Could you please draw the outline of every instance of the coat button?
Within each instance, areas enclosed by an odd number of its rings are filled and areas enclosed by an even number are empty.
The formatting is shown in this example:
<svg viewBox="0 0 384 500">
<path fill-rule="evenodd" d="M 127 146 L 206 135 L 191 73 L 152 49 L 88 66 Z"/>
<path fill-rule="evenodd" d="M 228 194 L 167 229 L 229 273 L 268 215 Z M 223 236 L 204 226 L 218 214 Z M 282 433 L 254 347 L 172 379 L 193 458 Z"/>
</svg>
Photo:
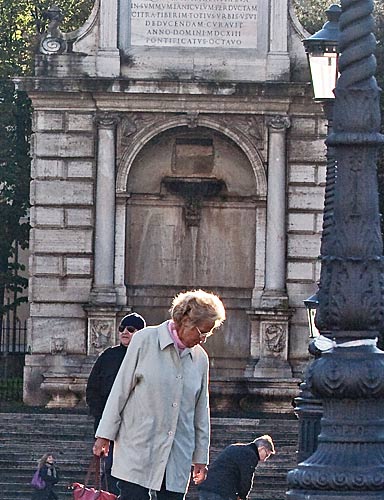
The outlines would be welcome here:
<svg viewBox="0 0 384 500">
<path fill-rule="evenodd" d="M 173 407 L 177 407 L 177 403 L 175 402 L 173 403 L 172 404 Z"/>
<path fill-rule="evenodd" d="M 173 435 L 173 431 L 169 431 L 168 434 L 170 436 L 172 436 Z"/>
</svg>

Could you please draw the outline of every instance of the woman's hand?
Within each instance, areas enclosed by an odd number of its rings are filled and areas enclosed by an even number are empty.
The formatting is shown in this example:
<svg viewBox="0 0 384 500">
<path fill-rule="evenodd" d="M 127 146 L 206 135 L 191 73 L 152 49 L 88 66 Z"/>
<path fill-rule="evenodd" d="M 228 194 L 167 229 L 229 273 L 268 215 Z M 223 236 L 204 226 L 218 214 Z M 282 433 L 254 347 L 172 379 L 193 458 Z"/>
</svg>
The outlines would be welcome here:
<svg viewBox="0 0 384 500">
<path fill-rule="evenodd" d="M 109 451 L 109 446 L 110 442 L 108 439 L 104 438 L 96 438 L 93 448 L 93 454 L 99 457 L 103 455 L 107 456 Z"/>
<path fill-rule="evenodd" d="M 207 468 L 206 464 L 194 464 L 193 469 L 193 480 L 196 485 L 201 484 L 206 478 L 207 472 Z"/>
</svg>

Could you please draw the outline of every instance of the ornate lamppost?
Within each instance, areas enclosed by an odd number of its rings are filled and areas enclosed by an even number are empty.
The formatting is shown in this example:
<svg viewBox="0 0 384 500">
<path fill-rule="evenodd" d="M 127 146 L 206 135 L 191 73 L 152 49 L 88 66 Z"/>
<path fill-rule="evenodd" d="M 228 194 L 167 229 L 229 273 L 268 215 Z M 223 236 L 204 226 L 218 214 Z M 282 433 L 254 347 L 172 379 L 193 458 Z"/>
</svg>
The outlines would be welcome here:
<svg viewBox="0 0 384 500">
<path fill-rule="evenodd" d="M 339 18 L 341 13 L 340 5 L 332 4 L 326 12 L 327 20 L 322 29 L 303 41 L 308 58 L 310 68 L 315 100 L 321 103 L 327 120 L 328 135 L 332 132 L 334 95 L 333 91 L 336 85 L 338 74 Z M 320 429 L 320 422 L 323 412 L 321 401 L 311 393 L 305 379 L 300 385 L 300 394 L 295 400 L 295 413 L 299 420 L 298 453 L 298 461 L 301 462 L 308 458 L 317 448 Z M 334 193 L 336 177 L 336 163 L 333 148 L 327 146 L 327 158 L 326 179 L 323 224 L 322 251 L 326 250 L 327 235 L 332 227 Z M 317 292 L 304 301 L 307 313 L 311 341 L 318 336 L 319 332 L 315 324 L 315 315 L 318 305 Z"/>
<path fill-rule="evenodd" d="M 288 475 L 288 500 L 382 500 L 384 496 L 384 362 L 384 353 L 376 348 L 376 339 L 383 326 L 384 298 L 384 267 L 378 201 L 376 165 L 378 146 L 384 142 L 384 137 L 379 133 L 380 123 L 379 90 L 375 79 L 376 63 L 374 55 L 376 43 L 373 33 L 372 0 L 341 0 L 342 13 L 340 17 L 339 65 L 340 75 L 336 86 L 333 131 L 327 140 L 328 145 L 333 146 L 337 165 L 337 180 L 335 187 L 332 223 L 321 250 L 322 261 L 316 321 L 320 333 L 335 341 L 336 346 L 313 362 L 308 371 L 307 381 L 310 391 L 321 399 L 323 406 L 323 415 L 317 450 Z"/>
</svg>

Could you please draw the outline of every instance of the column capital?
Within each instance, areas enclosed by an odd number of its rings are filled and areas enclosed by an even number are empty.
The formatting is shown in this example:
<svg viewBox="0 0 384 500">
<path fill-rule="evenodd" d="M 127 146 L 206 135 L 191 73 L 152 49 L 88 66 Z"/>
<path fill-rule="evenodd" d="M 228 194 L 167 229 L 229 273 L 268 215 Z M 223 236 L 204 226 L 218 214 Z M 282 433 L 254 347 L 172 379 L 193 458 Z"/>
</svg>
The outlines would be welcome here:
<svg viewBox="0 0 384 500">
<path fill-rule="evenodd" d="M 286 129 L 290 128 L 291 124 L 291 121 L 288 115 L 276 115 L 272 117 L 270 117 L 267 121 L 267 125 L 273 130 L 284 132 Z"/>
<path fill-rule="evenodd" d="M 109 112 L 105 111 L 97 111 L 96 116 L 96 122 L 99 128 L 112 129 L 116 126 L 120 119 L 120 117 L 118 113 Z"/>
</svg>

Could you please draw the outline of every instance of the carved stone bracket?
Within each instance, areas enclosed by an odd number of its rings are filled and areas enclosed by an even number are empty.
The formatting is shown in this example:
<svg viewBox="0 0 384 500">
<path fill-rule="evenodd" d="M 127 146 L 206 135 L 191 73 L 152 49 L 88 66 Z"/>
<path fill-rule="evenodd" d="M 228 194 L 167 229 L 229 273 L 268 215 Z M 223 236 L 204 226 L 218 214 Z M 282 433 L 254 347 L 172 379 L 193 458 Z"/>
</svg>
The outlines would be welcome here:
<svg viewBox="0 0 384 500">
<path fill-rule="evenodd" d="M 267 121 L 267 125 L 272 129 L 284 131 L 286 129 L 290 128 L 291 124 L 291 119 L 287 116 L 281 115 L 277 115 L 272 117 Z"/>
<path fill-rule="evenodd" d="M 291 312 L 284 310 L 262 310 L 250 311 L 251 325 L 251 358 L 247 372 L 254 377 L 283 378 L 292 378 L 292 373 L 291 368 L 288 362 L 288 328 Z"/>
<path fill-rule="evenodd" d="M 220 115 L 206 115 L 209 116 L 214 117 L 215 120 L 223 122 L 228 128 L 236 128 L 251 140 L 255 144 L 257 148 L 261 150 L 264 148 L 265 136 L 265 128 L 264 119 L 262 116 L 233 114 L 229 116 L 224 117 Z"/>
<path fill-rule="evenodd" d="M 198 125 L 199 112 L 188 112 L 187 115 L 188 123 L 188 127 L 191 128 L 196 128 Z"/>
<path fill-rule="evenodd" d="M 117 326 L 116 317 L 121 308 L 117 307 L 112 307 L 103 306 L 99 307 L 85 307 L 88 315 L 88 330 L 87 353 L 89 355 L 99 354 L 103 350 L 109 346 L 116 344 L 117 340 Z"/>
</svg>

